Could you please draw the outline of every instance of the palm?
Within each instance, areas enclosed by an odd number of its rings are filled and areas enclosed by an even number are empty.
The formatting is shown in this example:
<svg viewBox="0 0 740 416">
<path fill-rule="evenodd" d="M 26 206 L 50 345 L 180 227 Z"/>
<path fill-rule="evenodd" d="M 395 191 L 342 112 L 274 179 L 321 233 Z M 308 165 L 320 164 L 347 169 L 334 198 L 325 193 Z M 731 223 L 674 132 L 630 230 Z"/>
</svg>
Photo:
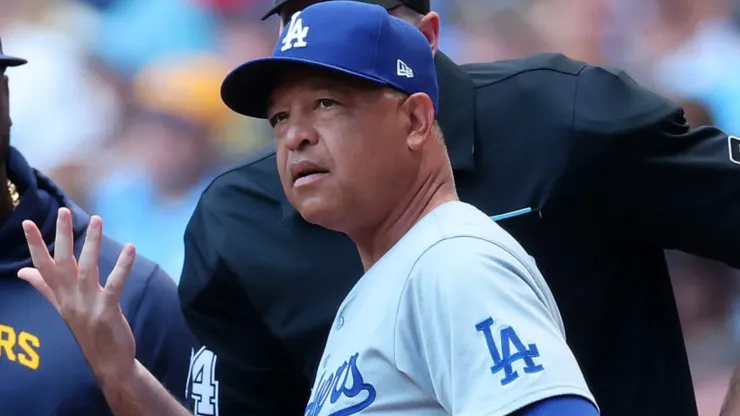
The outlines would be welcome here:
<svg viewBox="0 0 740 416">
<path fill-rule="evenodd" d="M 54 255 L 52 259 L 36 225 L 28 221 L 23 224 L 35 268 L 24 268 L 17 274 L 36 288 L 55 306 L 75 337 L 86 359 L 99 380 L 104 381 L 109 378 L 121 376 L 123 372 L 132 371 L 135 361 L 135 340 L 130 327 L 121 310 L 119 302 L 121 292 L 132 265 L 135 254 L 132 246 L 125 246 L 104 288 L 100 286 L 98 264 L 102 235 L 102 223 L 99 217 L 91 218 L 86 240 L 78 263 L 74 257 L 74 246 L 71 213 L 64 207 L 59 212 Z"/>
<path fill-rule="evenodd" d="M 110 312 L 111 316 L 101 316 L 100 320 L 88 327 L 90 332 L 84 339 L 92 341 L 84 343 L 75 335 L 84 355 L 95 372 L 103 376 L 107 374 L 119 374 L 119 362 L 133 363 L 135 359 L 135 340 L 127 320 L 118 305 L 114 308 L 110 311 L 100 312 L 105 315 Z M 72 332 L 76 333 L 75 329 L 67 322 Z M 108 357 L 117 357 L 110 363 Z"/>
</svg>

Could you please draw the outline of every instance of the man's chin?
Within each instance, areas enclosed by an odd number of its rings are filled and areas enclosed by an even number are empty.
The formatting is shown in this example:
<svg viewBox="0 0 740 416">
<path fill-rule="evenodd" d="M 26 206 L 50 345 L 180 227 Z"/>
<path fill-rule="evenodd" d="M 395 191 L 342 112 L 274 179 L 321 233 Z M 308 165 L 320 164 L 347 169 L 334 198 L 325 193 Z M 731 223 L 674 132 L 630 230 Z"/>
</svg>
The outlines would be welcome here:
<svg viewBox="0 0 740 416">
<path fill-rule="evenodd" d="M 337 212 L 336 207 L 321 201 L 317 201 L 304 201 L 297 206 L 296 209 L 306 222 L 331 230 L 341 232 L 343 231 L 339 223 L 343 216 Z"/>
</svg>

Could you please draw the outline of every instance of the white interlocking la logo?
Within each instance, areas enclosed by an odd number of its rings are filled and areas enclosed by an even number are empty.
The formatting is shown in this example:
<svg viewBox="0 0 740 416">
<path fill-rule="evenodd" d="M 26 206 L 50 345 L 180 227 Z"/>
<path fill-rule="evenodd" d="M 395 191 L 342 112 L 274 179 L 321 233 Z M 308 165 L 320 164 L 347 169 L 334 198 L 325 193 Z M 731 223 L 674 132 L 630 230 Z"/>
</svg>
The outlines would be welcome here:
<svg viewBox="0 0 740 416">
<path fill-rule="evenodd" d="M 398 58 L 397 63 L 397 74 L 398 76 L 402 76 L 408 78 L 413 78 L 414 76 L 413 70 L 404 62 Z"/>
<path fill-rule="evenodd" d="M 302 18 L 299 17 L 301 12 L 297 12 L 292 15 L 289 26 L 286 30 L 286 34 L 282 41 L 283 46 L 281 48 L 282 53 L 293 48 L 302 48 L 307 46 L 306 39 L 309 31 L 309 27 L 303 25 Z"/>
</svg>

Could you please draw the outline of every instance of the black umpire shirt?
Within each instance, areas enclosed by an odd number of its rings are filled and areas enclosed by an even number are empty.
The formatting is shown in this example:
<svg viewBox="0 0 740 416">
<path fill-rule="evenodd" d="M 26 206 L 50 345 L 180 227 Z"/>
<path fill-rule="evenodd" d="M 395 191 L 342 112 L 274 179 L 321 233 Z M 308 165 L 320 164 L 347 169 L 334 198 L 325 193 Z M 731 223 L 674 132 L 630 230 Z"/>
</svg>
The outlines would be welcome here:
<svg viewBox="0 0 740 416">
<path fill-rule="evenodd" d="M 687 357 L 662 248 L 678 249 L 739 266 L 740 228 L 740 166 L 732 160 L 738 143 L 713 127 L 690 130 L 679 107 L 633 82 L 625 73 L 573 61 L 561 55 L 542 54 L 516 60 L 458 66 L 440 53 L 437 58 L 441 93 L 440 118 L 461 198 L 492 216 L 530 208 L 532 212 L 499 221 L 535 258 L 559 305 L 569 343 L 605 416 L 695 416 L 697 412 Z M 187 387 L 195 415 L 210 415 L 208 403 L 218 405 L 221 415 L 302 415 L 335 311 L 363 272 L 356 248 L 346 236 L 307 224 L 286 201 L 277 173 L 273 148 L 257 153 L 250 161 L 218 177 L 203 194 L 185 235 L 186 257 L 179 291 L 185 316 L 204 348 L 195 355 L 193 385 Z"/>
</svg>

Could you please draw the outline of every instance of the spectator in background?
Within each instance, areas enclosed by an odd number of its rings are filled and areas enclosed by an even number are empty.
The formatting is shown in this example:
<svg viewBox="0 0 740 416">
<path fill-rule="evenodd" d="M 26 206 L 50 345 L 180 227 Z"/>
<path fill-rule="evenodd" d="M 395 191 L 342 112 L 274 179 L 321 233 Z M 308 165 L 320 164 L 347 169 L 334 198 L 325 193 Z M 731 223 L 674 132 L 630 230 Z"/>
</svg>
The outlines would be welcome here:
<svg viewBox="0 0 740 416">
<path fill-rule="evenodd" d="M 93 49 L 98 58 L 123 77 L 129 79 L 154 60 L 173 54 L 185 54 L 197 52 L 211 52 L 215 50 L 219 23 L 216 13 L 207 5 L 197 1 L 169 0 L 117 0 L 107 5 L 100 16 L 99 29 L 94 41 Z"/>
<path fill-rule="evenodd" d="M 474 18 L 476 12 L 469 12 L 469 23 L 466 27 L 468 39 L 464 46 L 470 60 L 475 62 L 475 57 L 481 55 L 497 60 L 513 59 L 539 52 L 547 48 L 547 44 L 524 14 L 523 6 L 512 6 L 493 13 L 487 13 L 478 12 L 479 18 Z"/>
<path fill-rule="evenodd" d="M 663 33 L 658 38 L 660 53 L 654 69 L 654 78 L 659 88 L 669 93 L 704 101 L 716 119 L 716 125 L 731 134 L 740 134 L 740 75 L 740 32 L 735 21 L 731 19 L 732 0 L 657 0 L 660 12 L 659 23 L 651 26 L 653 33 Z M 656 37 L 650 36 L 648 41 Z"/>
<path fill-rule="evenodd" d="M 690 360 L 699 416 L 718 416 L 732 371 L 732 367 L 739 359 L 737 340 L 733 339 L 732 327 L 733 322 L 729 315 L 732 311 L 734 299 L 737 293 L 738 272 L 721 263 L 670 250 L 667 257 L 683 331 L 686 340 L 687 354 Z"/>
<path fill-rule="evenodd" d="M 550 44 L 544 50 L 554 52 L 561 53 L 573 59 L 585 61 L 592 65 L 603 65 L 608 63 L 602 46 L 608 29 L 613 23 L 613 16 L 606 0 L 546 0 L 533 2 L 529 10 L 529 16 L 536 32 Z"/>
<path fill-rule="evenodd" d="M 705 104 L 700 101 L 692 99 L 680 99 L 679 104 L 684 110 L 684 114 L 687 121 L 692 127 L 709 126 L 716 125 L 710 111 Z"/>
<path fill-rule="evenodd" d="M 133 95 L 137 109 L 126 123 L 121 139 L 124 145 L 137 151 L 129 162 L 115 168 L 94 187 L 90 200 L 93 211 L 104 217 L 107 223 L 106 230 L 112 237 L 134 243 L 142 254 L 154 259 L 172 276 L 179 276 L 183 260 L 183 248 L 182 235 L 200 195 L 220 162 L 217 140 L 229 115 L 219 96 L 220 84 L 227 70 L 218 59 L 207 54 L 181 57 L 169 57 L 152 64 L 139 73 L 134 81 Z"/>
<path fill-rule="evenodd" d="M 13 77 L 13 87 L 10 98 L 13 104 L 11 111 L 14 122 L 13 143 L 36 168 L 49 173 L 61 162 L 69 158 L 86 156 L 85 150 L 92 149 L 112 132 L 113 120 L 118 110 L 116 98 L 110 90 L 101 87 L 97 79 L 90 72 L 85 60 L 86 52 L 84 39 L 91 34 L 96 16 L 94 11 L 77 2 L 53 0 L 16 0 L 9 10 L 4 7 L 5 0 L 0 0 L 0 11 L 4 15 L 15 12 L 15 18 L 2 29 L 3 39 L 6 48 L 22 51 L 29 63 Z M 38 122 L 39 114 L 44 114 L 44 122 Z"/>
<path fill-rule="evenodd" d="M 255 23 L 262 14 L 264 7 L 251 5 L 247 13 L 238 11 L 239 3 L 249 2 L 251 0 L 197 0 L 211 4 L 217 8 L 221 21 L 221 29 L 219 39 L 219 49 L 223 55 L 224 63 L 231 68 L 237 66 L 246 60 L 254 59 L 270 55 L 274 44 L 275 34 L 274 28 Z M 257 150 L 273 139 L 270 124 L 260 120 L 243 117 L 235 117 L 230 114 L 231 118 L 226 127 L 222 140 L 227 157 L 236 161 L 251 151 Z"/>
</svg>

